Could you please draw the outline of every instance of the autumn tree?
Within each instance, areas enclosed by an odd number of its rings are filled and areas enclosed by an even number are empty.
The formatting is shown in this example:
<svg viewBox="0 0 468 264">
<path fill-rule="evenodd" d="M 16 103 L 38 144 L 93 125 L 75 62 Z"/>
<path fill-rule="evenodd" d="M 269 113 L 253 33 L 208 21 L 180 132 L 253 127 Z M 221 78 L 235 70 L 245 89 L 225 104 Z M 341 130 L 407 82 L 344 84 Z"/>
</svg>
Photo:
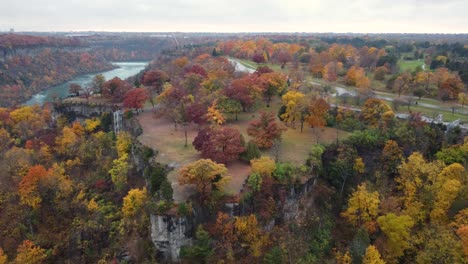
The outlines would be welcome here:
<svg viewBox="0 0 468 264">
<path fill-rule="evenodd" d="M 105 81 L 106 82 L 105 78 L 102 74 L 98 74 L 94 76 L 92 80 L 91 86 L 94 92 L 99 93 L 101 93 L 104 86 Z"/>
<path fill-rule="evenodd" d="M 433 94 L 433 90 L 437 88 L 435 87 L 436 83 L 436 79 L 434 73 L 430 71 L 422 71 L 417 73 L 414 79 L 415 84 L 418 88 L 422 89 L 421 96 L 417 96 L 420 97 L 420 99 L 422 95 L 427 94 L 429 95 Z"/>
<path fill-rule="evenodd" d="M 245 151 L 245 148 L 241 139 L 241 134 L 237 129 L 229 127 L 208 127 L 199 131 L 192 144 L 196 150 L 200 151 L 203 158 L 209 158 L 214 161 L 221 163 L 226 163 L 237 159 L 241 153 Z"/>
<path fill-rule="evenodd" d="M 258 174 L 263 177 L 271 177 L 273 172 L 276 168 L 276 164 L 274 160 L 267 156 L 263 156 L 257 159 L 251 160 L 252 172 Z"/>
<path fill-rule="evenodd" d="M 12 139 L 10 134 L 6 129 L 2 128 L 0 128 L 0 153 L 9 149 L 9 146 L 13 143 L 13 139 Z"/>
<path fill-rule="evenodd" d="M 345 78 L 345 81 L 347 85 L 355 86 L 359 88 L 368 88 L 370 83 L 369 82 L 368 78 L 365 76 L 365 72 L 363 68 L 356 66 L 352 66 L 348 71 Z"/>
<path fill-rule="evenodd" d="M 55 140 L 56 146 L 56 150 L 59 154 L 66 155 L 72 155 L 76 153 L 79 147 L 81 138 L 84 134 L 84 128 L 78 123 L 74 123 L 71 128 L 67 126 L 62 129 L 62 135 L 58 136 Z"/>
<path fill-rule="evenodd" d="M 268 239 L 268 235 L 263 233 L 258 223 L 256 216 L 253 214 L 241 217 L 235 217 L 234 230 L 237 235 L 240 242 L 245 244 L 248 250 L 248 253 L 255 257 L 261 256 L 263 248 L 267 243 Z"/>
<path fill-rule="evenodd" d="M 125 218 L 131 218 L 138 214 L 141 214 L 143 209 L 148 198 L 146 188 L 142 188 L 144 189 L 133 189 L 129 190 L 128 194 L 123 198 L 122 212 Z"/>
<path fill-rule="evenodd" d="M 352 258 L 348 250 L 343 254 L 342 252 L 336 252 L 335 254 L 335 258 L 336 264 L 351 264 L 352 262 Z"/>
<path fill-rule="evenodd" d="M 7 264 L 8 257 L 4 252 L 2 248 L 0 248 L 0 264 Z"/>
<path fill-rule="evenodd" d="M 128 155 L 129 154 L 125 153 L 118 158 L 113 160 L 111 169 L 109 171 L 112 181 L 114 184 L 117 190 L 119 190 L 119 191 L 123 189 L 127 183 L 127 177 L 130 166 L 128 159 Z"/>
<path fill-rule="evenodd" d="M 440 99 L 444 100 L 449 100 L 456 99 L 459 93 L 463 90 L 464 86 L 458 74 L 449 72 L 447 68 L 442 67 L 435 70 L 434 75 L 433 74 L 434 81 L 438 89 L 438 95 Z"/>
<path fill-rule="evenodd" d="M 212 102 L 214 103 L 209 107 L 208 107 L 206 115 L 206 119 L 214 125 L 221 125 L 225 123 L 225 121 L 226 121 L 224 116 L 218 108 L 218 106 L 216 102 Z"/>
<path fill-rule="evenodd" d="M 307 108 L 304 94 L 300 92 L 294 91 L 289 91 L 282 96 L 282 100 L 283 104 L 286 108 L 284 113 L 280 117 L 283 121 L 290 124 L 294 128 L 295 121 L 300 121 L 303 111 Z"/>
<path fill-rule="evenodd" d="M 421 153 L 416 152 L 408 157 L 407 161 L 404 161 L 399 167 L 399 177 L 394 178 L 398 186 L 398 188 L 403 191 L 403 195 L 404 213 L 412 217 L 416 222 L 423 221 L 428 213 L 427 208 L 425 208 L 422 195 L 424 195 L 423 188 L 427 184 L 429 188 L 430 184 L 426 181 L 435 181 L 442 168 L 442 164 L 435 162 L 426 162 Z"/>
<path fill-rule="evenodd" d="M 403 153 L 397 142 L 392 140 L 388 140 L 385 145 L 382 151 L 381 160 L 383 168 L 383 170 L 391 175 L 395 175 L 398 171 L 398 166 L 402 161 L 403 157 Z"/>
<path fill-rule="evenodd" d="M 410 236 L 410 231 L 414 224 L 414 221 L 409 216 L 405 215 L 397 216 L 393 213 L 389 213 L 376 219 L 381 229 L 387 238 L 387 255 L 389 259 L 397 258 L 403 255 L 405 250 L 411 247 L 409 242 Z"/>
<path fill-rule="evenodd" d="M 127 91 L 131 89 L 131 86 L 125 81 L 117 77 L 107 81 L 103 84 L 103 88 L 102 92 L 103 96 L 107 98 L 112 99 L 113 102 L 121 102 L 123 99 Z"/>
<path fill-rule="evenodd" d="M 439 88 L 439 97 L 443 100 L 447 100 L 447 99 L 451 100 L 456 99 L 458 98 L 458 94 L 462 91 L 464 87 L 463 83 L 458 75 L 454 75 L 444 81 Z"/>
<path fill-rule="evenodd" d="M 378 214 L 380 201 L 378 192 L 369 192 L 367 189 L 366 184 L 361 184 L 355 192 L 353 192 L 351 197 L 349 198 L 347 210 L 340 215 L 346 218 L 349 222 L 358 227 L 364 225 L 368 231 L 368 232 L 372 233 L 375 229 L 375 220 Z"/>
<path fill-rule="evenodd" d="M 336 81 L 339 73 L 343 70 L 343 64 L 342 62 L 338 62 L 332 61 L 333 62 L 329 62 L 323 69 L 322 74 L 322 78 L 327 81 L 332 82 Z"/>
<path fill-rule="evenodd" d="M 458 96 L 458 104 L 459 102 L 462 106 L 462 109 L 464 109 L 465 103 L 468 102 L 468 94 L 464 93 L 459 93 Z"/>
<path fill-rule="evenodd" d="M 123 102 L 123 106 L 128 108 L 132 108 L 136 110 L 138 115 L 140 109 L 144 108 L 144 104 L 149 97 L 147 90 L 144 88 L 135 88 L 130 90 L 125 94 Z"/>
<path fill-rule="evenodd" d="M 43 113 L 39 106 L 23 106 L 12 111 L 9 113 L 10 118 L 13 123 L 13 128 L 12 132 L 13 132 L 17 135 L 23 139 L 34 136 L 38 132 L 45 127 L 46 123 Z"/>
<path fill-rule="evenodd" d="M 170 80 L 169 75 L 163 71 L 159 70 L 151 70 L 144 73 L 141 83 L 144 85 L 149 87 L 150 95 L 151 102 L 153 103 L 152 97 L 153 99 L 155 95 L 161 93 L 163 89 L 163 85 Z"/>
<path fill-rule="evenodd" d="M 370 98 L 365 101 L 361 113 L 361 118 L 365 123 L 371 127 L 387 127 L 390 121 L 394 118 L 394 114 L 390 107 L 386 103 L 379 99 L 375 98 Z"/>
<path fill-rule="evenodd" d="M 163 92 L 157 97 L 157 102 L 159 103 L 158 108 L 158 113 L 169 118 L 174 124 L 175 129 L 177 129 L 177 125 L 180 120 L 180 108 L 179 108 L 181 101 L 186 95 L 184 91 L 180 89 L 175 87 L 169 83 L 165 83 Z"/>
<path fill-rule="evenodd" d="M 278 61 L 281 65 L 281 67 L 283 70 L 285 66 L 290 60 L 291 62 L 292 57 L 290 53 L 288 51 L 284 50 L 280 50 L 276 56 Z"/>
<path fill-rule="evenodd" d="M 261 91 L 261 87 L 256 77 L 248 76 L 238 79 L 234 79 L 227 88 L 223 90 L 224 95 L 229 98 L 238 101 L 242 105 L 242 109 L 244 112 L 250 109 L 254 104 L 256 99 L 261 97 L 262 92 Z"/>
<path fill-rule="evenodd" d="M 272 73 L 267 73 L 260 75 L 260 81 L 264 97 L 265 97 L 266 101 L 267 107 L 269 107 L 273 96 L 280 94 L 286 87 L 287 86 L 287 82 L 286 75 L 285 77 L 282 73 L 274 72 L 270 72 Z"/>
<path fill-rule="evenodd" d="M 70 94 L 74 94 L 75 96 L 79 96 L 80 92 L 83 90 L 81 86 L 75 83 L 71 83 L 73 84 L 70 84 L 69 88 L 69 92 Z"/>
<path fill-rule="evenodd" d="M 190 184 L 194 184 L 197 190 L 200 195 L 200 200 L 205 203 L 209 198 L 212 192 L 217 191 L 223 191 L 224 186 L 230 181 L 230 177 L 226 176 L 227 172 L 227 168 L 223 164 L 219 164 L 209 159 L 201 159 L 190 163 L 182 167 L 179 171 L 179 177 L 178 181 L 180 185 Z"/>
<path fill-rule="evenodd" d="M 29 169 L 28 173 L 24 176 L 19 185 L 18 191 L 21 199 L 21 203 L 25 204 L 35 209 L 39 208 L 41 203 L 42 199 L 39 192 L 39 183 L 42 179 L 46 177 L 47 173 L 46 169 L 41 165 L 35 165 Z"/>
<path fill-rule="evenodd" d="M 382 259 L 380 254 L 378 250 L 375 246 L 371 245 L 366 249 L 366 250 L 362 263 L 365 264 L 385 264 L 385 261 Z"/>
<path fill-rule="evenodd" d="M 253 141 L 257 144 L 259 148 L 270 148 L 273 144 L 275 139 L 280 139 L 282 132 L 286 130 L 278 124 L 274 115 L 272 112 L 260 112 L 260 119 L 250 122 L 247 132 L 249 136 L 253 137 Z"/>
<path fill-rule="evenodd" d="M 36 246 L 33 242 L 29 240 L 24 240 L 23 243 L 18 246 L 17 253 L 16 257 L 14 261 L 15 264 L 26 264 L 24 263 L 33 264 L 37 264 L 44 263 L 45 259 L 47 258 L 46 251 L 39 246 Z"/>
<path fill-rule="evenodd" d="M 387 67 L 383 66 L 379 66 L 381 67 L 377 67 L 374 71 L 374 79 L 376 80 L 383 81 L 385 79 L 385 75 L 389 72 L 388 71 Z"/>
<path fill-rule="evenodd" d="M 417 255 L 414 262 L 420 264 L 431 263 L 466 263 L 466 256 L 463 251 L 463 243 L 457 236 L 452 229 L 446 226 L 437 224 L 438 225 L 431 225 L 430 228 L 423 228 L 417 235 L 421 237 L 419 241 L 417 239 L 418 246 Z"/>
<path fill-rule="evenodd" d="M 407 93 L 410 89 L 411 87 L 412 77 L 409 73 L 405 72 L 396 78 L 393 85 L 393 89 L 398 95 L 398 97 L 400 97 L 402 93 L 403 94 Z"/>
<path fill-rule="evenodd" d="M 317 133 L 316 128 L 320 128 L 324 126 L 326 122 L 325 118 L 330 106 L 329 105 L 323 98 L 319 97 L 315 97 L 310 101 L 309 108 L 309 114 L 307 118 L 307 121 L 309 124 L 314 130 L 315 136 L 316 134 L 316 140 L 318 144 L 318 137 Z"/>
<path fill-rule="evenodd" d="M 242 106 L 240 102 L 236 100 L 225 97 L 223 97 L 218 100 L 218 107 L 220 108 L 221 112 L 229 114 L 234 114 L 236 122 L 238 119 L 238 115 L 242 110 Z"/>
<path fill-rule="evenodd" d="M 465 169 L 461 164 L 455 163 L 444 168 L 441 172 L 437 177 L 437 180 L 431 179 L 435 188 L 435 199 L 433 209 L 430 214 L 431 221 L 435 223 L 443 223 L 448 220 L 447 213 L 451 206 L 453 202 L 457 197 L 462 187 L 462 184 L 465 178 L 463 175 L 465 174 Z"/>
</svg>

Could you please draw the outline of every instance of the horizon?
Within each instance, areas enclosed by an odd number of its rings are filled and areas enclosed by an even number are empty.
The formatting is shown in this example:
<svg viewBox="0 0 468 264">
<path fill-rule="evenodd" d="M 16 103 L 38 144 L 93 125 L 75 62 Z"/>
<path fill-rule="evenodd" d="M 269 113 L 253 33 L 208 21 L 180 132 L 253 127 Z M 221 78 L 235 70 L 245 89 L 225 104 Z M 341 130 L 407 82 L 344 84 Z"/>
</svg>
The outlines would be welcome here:
<svg viewBox="0 0 468 264">
<path fill-rule="evenodd" d="M 111 30 L 95 30 L 91 29 L 87 30 L 52 30 L 48 31 L 38 30 L 26 30 L 18 31 L 11 27 L 9 30 L 0 29 L 0 33 L 4 34 L 5 33 L 17 34 L 24 33 L 142 33 L 147 34 L 152 33 L 156 33 L 160 34 L 164 33 L 179 34 L 326 34 L 359 35 L 389 35 L 393 34 L 410 35 L 468 35 L 468 32 L 358 32 L 360 31 L 352 32 L 324 31 L 143 31 Z"/>
<path fill-rule="evenodd" d="M 43 0 L 40 4 L 23 1 L 14 2 L 5 0 L 0 0 L 4 7 L 0 11 L 0 31 L 8 31 L 12 28 L 19 32 L 81 32 L 86 31 L 109 32 L 168 32 L 243 33 L 247 32 L 256 33 L 275 32 L 296 33 L 300 32 L 386 34 L 398 33 L 405 34 L 436 34 L 440 33 L 459 34 L 468 34 L 468 17 L 465 13 L 468 8 L 468 2 L 460 0 L 448 0 L 443 2 L 436 0 L 396 0 L 391 3 L 383 0 L 359 0 L 351 2 L 342 0 L 316 1 L 292 0 L 286 3 L 279 0 L 259 0 L 255 1 L 241 0 L 234 3 L 211 0 L 202 0 L 195 2 L 187 0 L 139 0 L 132 2 L 121 0 L 87 0 L 67 2 L 56 0 Z"/>
</svg>

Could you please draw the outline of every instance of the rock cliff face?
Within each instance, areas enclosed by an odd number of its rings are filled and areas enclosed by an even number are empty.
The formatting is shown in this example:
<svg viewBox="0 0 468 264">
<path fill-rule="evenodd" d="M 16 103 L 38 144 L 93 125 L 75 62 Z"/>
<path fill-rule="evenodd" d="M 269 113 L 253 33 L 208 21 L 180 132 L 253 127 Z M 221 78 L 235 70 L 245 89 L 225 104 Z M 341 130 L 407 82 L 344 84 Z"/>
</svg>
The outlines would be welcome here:
<svg viewBox="0 0 468 264">
<path fill-rule="evenodd" d="M 192 240 L 190 236 L 193 225 L 190 220 L 185 217 L 180 217 L 164 215 L 150 215 L 151 225 L 151 239 L 156 248 L 159 259 L 163 259 L 167 261 L 177 262 L 179 260 L 180 250 L 182 246 L 191 244 Z"/>
<path fill-rule="evenodd" d="M 94 116 L 98 116 L 105 112 L 111 113 L 119 109 L 118 106 L 114 105 L 110 105 L 102 104 L 96 105 L 85 103 L 70 103 L 66 102 L 55 106 L 55 111 L 59 112 L 60 113 L 73 112 L 76 116 L 89 117 Z"/>
</svg>

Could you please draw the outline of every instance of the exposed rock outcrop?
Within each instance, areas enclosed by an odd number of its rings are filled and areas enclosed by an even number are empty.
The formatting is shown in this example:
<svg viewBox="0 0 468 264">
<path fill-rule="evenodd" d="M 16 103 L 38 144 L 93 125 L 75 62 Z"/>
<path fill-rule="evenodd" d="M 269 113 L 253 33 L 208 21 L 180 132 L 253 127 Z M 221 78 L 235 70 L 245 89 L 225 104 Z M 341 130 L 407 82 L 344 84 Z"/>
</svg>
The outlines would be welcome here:
<svg viewBox="0 0 468 264">
<path fill-rule="evenodd" d="M 192 242 L 191 236 L 193 225 L 189 218 L 166 215 L 150 215 L 151 225 L 151 239 L 156 248 L 158 256 L 158 259 L 163 259 L 167 261 L 177 262 L 179 259 L 181 246 L 190 245 Z"/>
</svg>

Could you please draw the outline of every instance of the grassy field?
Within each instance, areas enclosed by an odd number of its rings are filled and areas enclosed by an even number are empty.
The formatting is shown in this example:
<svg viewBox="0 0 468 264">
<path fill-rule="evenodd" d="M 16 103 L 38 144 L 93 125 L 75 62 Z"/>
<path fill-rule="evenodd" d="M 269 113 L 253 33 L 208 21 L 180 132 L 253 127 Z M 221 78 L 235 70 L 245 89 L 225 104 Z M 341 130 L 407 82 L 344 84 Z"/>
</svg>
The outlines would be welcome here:
<svg viewBox="0 0 468 264">
<path fill-rule="evenodd" d="M 235 58 L 235 60 L 236 60 L 246 67 L 252 69 L 256 69 L 260 66 L 267 66 L 273 70 L 279 72 L 287 73 L 288 71 L 286 66 L 283 70 L 279 64 L 269 63 L 264 63 L 258 64 L 250 60 L 243 59 L 239 59 Z"/>
<path fill-rule="evenodd" d="M 421 60 L 402 60 L 402 59 L 398 61 L 398 65 L 400 69 L 400 72 L 409 71 L 414 71 L 418 66 L 422 66 L 424 63 L 424 61 L 420 59 Z"/>
<path fill-rule="evenodd" d="M 184 129 L 180 127 L 176 130 L 171 122 L 163 118 L 155 119 L 151 111 L 147 111 L 139 114 L 138 119 L 143 129 L 143 134 L 139 137 L 139 141 L 146 145 L 158 151 L 156 161 L 164 164 L 168 164 L 177 168 L 169 173 L 168 178 L 171 183 L 174 190 L 174 199 L 177 201 L 186 201 L 195 190 L 189 186 L 180 186 L 177 182 L 178 175 L 177 169 L 186 164 L 201 158 L 200 154 L 195 150 L 191 144 L 197 134 L 199 129 L 195 124 L 188 127 L 188 147 L 183 146 L 185 145 Z M 326 127 L 315 131 L 305 124 L 303 132 L 300 131 L 300 124 L 296 124 L 296 129 L 288 128 L 283 134 L 279 154 L 279 160 L 283 162 L 292 162 L 298 165 L 304 164 L 307 157 L 312 146 L 317 143 L 329 143 L 335 141 L 338 135 L 341 138 L 347 136 L 349 133 Z M 236 161 L 227 164 L 228 173 L 232 178 L 231 182 L 226 186 L 226 192 L 232 194 L 237 194 L 241 188 L 245 180 L 250 174 L 250 166 L 247 162 Z M 263 104 L 254 113 L 241 113 L 238 117 L 238 121 L 230 121 L 224 126 L 229 126 L 237 129 L 242 133 L 246 141 L 250 140 L 247 131 L 250 121 L 259 117 L 259 111 L 272 111 L 276 114 L 280 105 L 280 99 L 275 97 L 270 108 L 266 108 Z M 274 157 L 273 150 L 266 150 L 262 154 Z"/>
</svg>

